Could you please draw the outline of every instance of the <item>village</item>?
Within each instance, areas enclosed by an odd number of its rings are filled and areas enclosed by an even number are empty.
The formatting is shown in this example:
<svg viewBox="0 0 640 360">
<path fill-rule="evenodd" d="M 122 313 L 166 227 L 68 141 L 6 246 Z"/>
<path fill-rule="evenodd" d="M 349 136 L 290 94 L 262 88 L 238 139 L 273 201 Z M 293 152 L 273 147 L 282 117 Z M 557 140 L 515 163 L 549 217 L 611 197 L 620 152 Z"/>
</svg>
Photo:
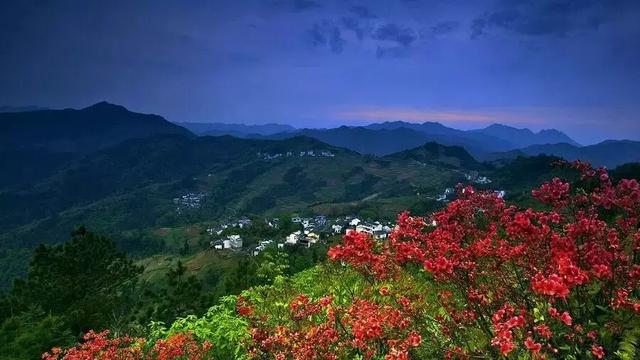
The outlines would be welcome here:
<svg viewBox="0 0 640 360">
<path fill-rule="evenodd" d="M 324 215 L 317 215 L 308 217 L 294 216 L 290 218 L 290 222 L 295 224 L 296 231 L 286 232 L 278 231 L 278 236 L 266 235 L 256 243 L 255 235 L 249 242 L 242 234 L 244 230 L 254 225 L 254 221 L 264 221 L 264 226 L 274 230 L 280 229 L 281 218 L 266 218 L 259 220 L 242 217 L 237 219 L 224 221 L 216 226 L 206 228 L 206 234 L 210 239 L 208 243 L 209 248 L 216 251 L 226 250 L 244 253 L 255 256 L 269 248 L 282 249 L 286 247 L 296 247 L 309 248 L 319 243 L 326 243 L 330 237 L 339 237 L 351 231 L 369 233 L 375 240 L 385 240 L 396 226 L 393 222 L 376 219 L 364 219 L 355 215 L 330 218 Z M 177 212 L 181 213 L 183 209 L 198 209 L 206 197 L 206 193 L 189 193 L 173 199 Z M 331 157 L 336 156 L 328 151 L 315 152 L 310 150 L 297 153 L 292 152 L 271 154 L 263 153 L 257 155 L 266 160 L 295 156 L 301 157 L 308 156 Z M 476 170 L 461 172 L 465 179 L 471 183 L 482 185 L 492 184 L 492 180 L 485 176 L 481 176 Z M 448 187 L 434 198 L 428 197 L 433 200 L 443 203 L 447 203 L 456 198 L 456 190 L 452 187 Z M 499 198 L 503 198 L 507 195 L 505 190 L 494 190 L 495 195 Z"/>
<path fill-rule="evenodd" d="M 266 153 L 258 152 L 257 155 L 260 158 L 264 160 L 273 160 L 281 158 L 300 157 L 326 157 L 331 158 L 336 156 L 332 152 L 324 150 L 319 151 L 309 150 L 304 151 L 296 152 L 289 151 L 282 153 Z"/>
<path fill-rule="evenodd" d="M 176 207 L 175 209 L 176 213 L 180 214 L 186 209 L 196 209 L 200 208 L 206 196 L 206 193 L 195 193 L 191 192 L 186 194 L 179 197 L 174 198 L 173 202 Z"/>
<path fill-rule="evenodd" d="M 256 244 L 247 245 L 240 233 L 248 227 L 253 225 L 253 219 L 245 218 L 225 222 L 217 226 L 206 229 L 206 234 L 212 238 L 209 243 L 209 248 L 218 251 L 227 250 L 246 253 L 255 256 L 270 247 L 281 249 L 285 247 L 298 247 L 309 248 L 319 243 L 325 243 L 330 237 L 343 235 L 351 231 L 356 231 L 370 234 L 374 239 L 381 240 L 386 239 L 396 225 L 394 223 L 375 220 L 364 220 L 354 216 L 339 217 L 330 219 L 323 215 L 310 217 L 293 216 L 290 221 L 299 229 L 279 238 L 267 238 L 260 241 Z M 278 229 L 281 221 L 279 218 L 267 218 L 263 220 L 269 228 Z"/>
</svg>

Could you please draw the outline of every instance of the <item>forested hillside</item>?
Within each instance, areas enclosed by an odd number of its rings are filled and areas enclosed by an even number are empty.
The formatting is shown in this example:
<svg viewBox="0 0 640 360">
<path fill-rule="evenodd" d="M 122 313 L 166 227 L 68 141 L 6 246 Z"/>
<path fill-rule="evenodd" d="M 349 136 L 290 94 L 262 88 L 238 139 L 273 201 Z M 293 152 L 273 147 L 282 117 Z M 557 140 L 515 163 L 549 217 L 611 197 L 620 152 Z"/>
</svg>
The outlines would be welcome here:
<svg viewBox="0 0 640 360">
<path fill-rule="evenodd" d="M 168 318 L 180 318 L 172 323 L 153 322 L 145 328 L 143 307 L 120 307 L 127 297 L 136 297 L 136 275 L 143 271 L 114 249 L 108 240 L 80 229 L 70 242 L 61 247 L 39 247 L 26 279 L 17 283 L 3 305 L 5 321 L 0 331 L 0 338 L 20 333 L 21 344 L 10 338 L 1 349 L 25 355 L 50 346 L 71 346 L 74 332 L 92 327 L 98 332 L 88 331 L 80 345 L 62 350 L 56 347 L 44 355 L 46 359 L 102 358 L 107 359 L 152 359 L 188 355 L 190 359 L 311 358 L 510 358 L 527 359 L 550 358 L 635 359 L 639 350 L 637 251 L 640 186 L 637 180 L 621 179 L 579 162 L 571 164 L 557 163 L 571 181 L 555 178 L 531 190 L 533 209 L 511 206 L 493 192 L 476 191 L 470 186 L 458 189 L 458 198 L 426 218 L 401 212 L 395 230 L 386 241 L 375 240 L 365 233 L 351 232 L 328 250 L 328 260 L 293 275 L 288 270 L 291 258 L 279 251 L 266 253 L 258 262 L 258 282 L 244 284 L 252 287 L 239 295 L 222 297 L 202 315 L 180 317 L 203 309 L 185 307 L 186 293 L 193 299 L 200 283 L 180 263 L 168 273 L 164 298 L 172 303 L 158 302 L 156 310 L 148 309 L 147 318 L 161 319 L 159 309 L 183 310 Z M 47 315 L 32 312 L 28 304 L 37 304 Z M 36 337 L 33 329 L 46 327 L 49 331 Z M 69 272 L 72 267 L 85 268 L 88 272 Z M 150 305 L 150 298 L 133 304 Z M 21 315 L 7 315 L 10 308 Z M 59 272 L 78 275 L 60 277 Z M 100 307 L 87 306 L 99 300 Z"/>
</svg>

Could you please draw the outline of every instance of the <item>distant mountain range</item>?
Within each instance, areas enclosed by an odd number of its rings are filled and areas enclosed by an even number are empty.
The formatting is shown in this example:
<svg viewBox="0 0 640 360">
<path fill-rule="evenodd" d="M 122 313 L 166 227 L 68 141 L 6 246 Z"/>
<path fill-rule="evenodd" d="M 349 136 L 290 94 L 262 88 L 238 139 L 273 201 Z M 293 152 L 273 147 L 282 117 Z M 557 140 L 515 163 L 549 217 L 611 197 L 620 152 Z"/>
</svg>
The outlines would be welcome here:
<svg viewBox="0 0 640 360">
<path fill-rule="evenodd" d="M 247 138 L 283 139 L 301 135 L 312 137 L 335 146 L 345 147 L 363 154 L 382 156 L 416 147 L 428 142 L 436 142 L 447 145 L 462 146 L 480 159 L 492 152 L 502 152 L 539 144 L 568 143 L 579 147 L 579 144 L 562 132 L 555 130 L 545 130 L 535 133 L 527 129 L 519 129 L 499 124 L 495 124 L 483 129 L 467 131 L 450 128 L 436 122 L 414 123 L 396 121 L 392 122 L 377 123 L 359 127 L 344 126 L 328 129 L 296 129 L 288 125 L 272 124 L 261 125 L 184 123 L 182 125 L 199 135 L 228 135 Z"/>
<path fill-rule="evenodd" d="M 498 138 L 509 143 L 514 148 L 520 148 L 533 145 L 544 144 L 568 143 L 574 146 L 581 146 L 578 143 L 565 134 L 555 129 L 545 129 L 535 133 L 528 129 L 519 129 L 500 124 L 494 124 L 482 129 L 468 131 L 471 133 L 481 134 Z"/>
<path fill-rule="evenodd" d="M 189 130 L 195 134 L 200 135 L 218 136 L 223 135 L 229 135 L 242 138 L 256 136 L 265 136 L 272 135 L 277 133 L 290 132 L 296 131 L 296 129 L 290 125 L 274 124 L 247 125 L 243 124 L 208 123 L 200 123 L 184 122 L 177 124 Z"/>
<path fill-rule="evenodd" d="M 613 168 L 626 163 L 640 162 L 640 142 L 627 140 L 608 140 L 600 143 L 581 147 L 566 143 L 535 145 L 530 146 L 504 153 L 496 153 L 488 156 L 488 159 L 496 159 L 514 158 L 518 156 L 536 156 L 542 154 L 551 155 L 563 158 L 567 160 L 584 160 L 598 166 L 605 166 L 609 168 Z"/>
<path fill-rule="evenodd" d="M 101 102 L 83 109 L 46 110 L 0 113 L 0 146 L 31 150 L 42 149 L 56 152 L 79 153 L 88 153 L 115 145 L 128 139 L 146 137 L 161 134 L 173 134 L 185 136 L 194 136 L 189 131 L 168 121 L 157 115 L 142 114 L 131 112 L 123 107 L 105 102 Z"/>
<path fill-rule="evenodd" d="M 559 156 L 569 159 L 585 159 L 596 165 L 615 167 L 624 163 L 639 161 L 638 141 L 622 140 L 610 140 L 596 145 L 582 146 L 561 131 L 550 129 L 535 132 L 499 124 L 494 124 L 482 129 L 464 131 L 447 127 L 437 122 L 414 123 L 399 121 L 379 123 L 356 127 L 343 126 L 329 129 L 297 129 L 289 125 L 275 124 L 252 125 L 215 123 L 172 123 L 159 116 L 133 113 L 121 106 L 102 102 L 80 110 L 28 110 L 37 107 L 13 108 L 13 112 L 0 113 L 0 148 L 4 149 L 0 154 L 0 160 L 4 160 L 15 169 L 14 174 L 23 173 L 22 178 L 44 171 L 73 154 L 86 154 L 118 144 L 125 140 L 165 134 L 215 136 L 229 135 L 240 138 L 278 140 L 302 136 L 310 137 L 331 145 L 348 149 L 367 155 L 384 156 L 419 147 L 429 142 L 462 147 L 478 161 L 490 161 L 498 159 L 545 154 Z M 22 157 L 40 159 L 42 165 L 33 171 L 26 171 L 14 160 Z M 14 157 L 14 151 L 20 151 L 22 156 Z"/>
</svg>

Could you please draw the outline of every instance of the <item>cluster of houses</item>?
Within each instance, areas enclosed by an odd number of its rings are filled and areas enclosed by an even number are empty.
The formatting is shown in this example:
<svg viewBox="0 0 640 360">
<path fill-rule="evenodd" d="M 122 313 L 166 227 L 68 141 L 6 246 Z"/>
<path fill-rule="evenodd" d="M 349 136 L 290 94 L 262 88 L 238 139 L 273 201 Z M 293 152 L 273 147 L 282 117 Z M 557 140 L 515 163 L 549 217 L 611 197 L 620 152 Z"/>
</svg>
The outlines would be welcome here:
<svg viewBox="0 0 640 360">
<path fill-rule="evenodd" d="M 318 157 L 335 157 L 335 154 L 329 151 L 324 150 L 318 151 L 310 150 L 305 151 L 295 152 L 290 151 L 283 153 L 265 153 L 259 152 L 257 153 L 258 157 L 264 160 L 272 160 L 285 157 Z"/>
<path fill-rule="evenodd" d="M 330 219 L 322 215 L 311 217 L 293 217 L 292 222 L 300 224 L 302 229 L 291 233 L 279 241 L 268 239 L 263 240 L 251 249 L 244 248 L 241 235 L 229 235 L 219 239 L 210 241 L 210 247 L 217 250 L 248 251 L 251 255 L 256 256 L 269 247 L 283 248 L 287 246 L 298 246 L 308 248 L 324 240 L 327 236 L 344 234 L 353 231 L 364 232 L 380 240 L 386 239 L 393 229 L 395 225 L 389 222 L 385 223 L 378 221 L 369 221 L 349 216 Z M 221 236 L 225 230 L 231 227 L 240 228 L 251 225 L 251 220 L 245 218 L 228 222 L 206 230 L 209 236 Z M 278 227 L 278 219 L 264 219 L 268 226 Z"/>
<path fill-rule="evenodd" d="M 225 249 L 238 251 L 243 249 L 243 241 L 240 235 L 230 235 L 224 238 L 210 242 L 211 247 L 217 250 L 221 250 Z"/>
<path fill-rule="evenodd" d="M 206 196 L 206 193 L 187 193 L 187 194 L 174 198 L 173 202 L 176 206 L 176 212 L 180 214 L 183 209 L 195 209 L 200 208 Z"/>
<path fill-rule="evenodd" d="M 242 229 L 251 225 L 252 224 L 252 220 L 248 218 L 243 218 L 231 221 L 223 223 L 215 227 L 207 228 L 206 231 L 208 235 L 212 236 L 217 235 L 222 235 L 223 231 L 229 228 L 237 228 Z"/>
<path fill-rule="evenodd" d="M 443 193 L 437 196 L 436 200 L 440 202 L 449 202 L 455 193 L 455 190 L 452 188 L 446 188 Z M 497 196 L 499 198 L 504 198 L 506 195 L 506 191 L 502 190 L 495 190 L 494 192 Z"/>
<path fill-rule="evenodd" d="M 464 175 L 467 181 L 470 181 L 479 184 L 488 184 L 492 182 L 488 177 L 484 176 L 480 176 L 478 172 L 476 171 L 471 171 L 464 174 Z"/>
<path fill-rule="evenodd" d="M 449 201 L 452 195 L 455 194 L 455 190 L 452 188 L 446 188 L 443 193 L 437 196 L 436 199 L 437 201 L 441 202 L 445 202 Z"/>
</svg>

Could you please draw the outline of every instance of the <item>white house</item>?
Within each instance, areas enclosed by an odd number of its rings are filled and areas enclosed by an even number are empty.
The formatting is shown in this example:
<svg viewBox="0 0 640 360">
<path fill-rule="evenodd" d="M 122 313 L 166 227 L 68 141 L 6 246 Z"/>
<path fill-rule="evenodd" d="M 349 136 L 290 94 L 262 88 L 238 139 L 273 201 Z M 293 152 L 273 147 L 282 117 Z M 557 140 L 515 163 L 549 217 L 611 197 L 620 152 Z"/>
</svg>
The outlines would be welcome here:
<svg viewBox="0 0 640 360">
<path fill-rule="evenodd" d="M 240 250 L 243 246 L 243 241 L 240 235 L 229 235 L 227 238 L 222 240 L 223 242 L 223 248 L 226 249 Z"/>
<path fill-rule="evenodd" d="M 307 234 L 306 232 L 306 237 L 309 241 L 309 242 L 313 244 L 317 242 L 320 238 L 319 235 L 313 232 L 308 232 Z"/>
<path fill-rule="evenodd" d="M 301 237 L 301 231 L 297 231 L 293 233 L 292 233 L 286 237 L 286 241 L 285 242 L 292 245 L 297 244 Z"/>
<path fill-rule="evenodd" d="M 211 241 L 210 243 L 210 246 L 217 250 L 222 250 L 224 247 L 223 241 L 219 240 L 215 241 Z"/>
<path fill-rule="evenodd" d="M 356 226 L 355 230 L 359 232 L 365 232 L 363 233 L 373 234 L 373 230 L 374 231 L 372 226 L 367 224 L 361 224 Z"/>
</svg>

